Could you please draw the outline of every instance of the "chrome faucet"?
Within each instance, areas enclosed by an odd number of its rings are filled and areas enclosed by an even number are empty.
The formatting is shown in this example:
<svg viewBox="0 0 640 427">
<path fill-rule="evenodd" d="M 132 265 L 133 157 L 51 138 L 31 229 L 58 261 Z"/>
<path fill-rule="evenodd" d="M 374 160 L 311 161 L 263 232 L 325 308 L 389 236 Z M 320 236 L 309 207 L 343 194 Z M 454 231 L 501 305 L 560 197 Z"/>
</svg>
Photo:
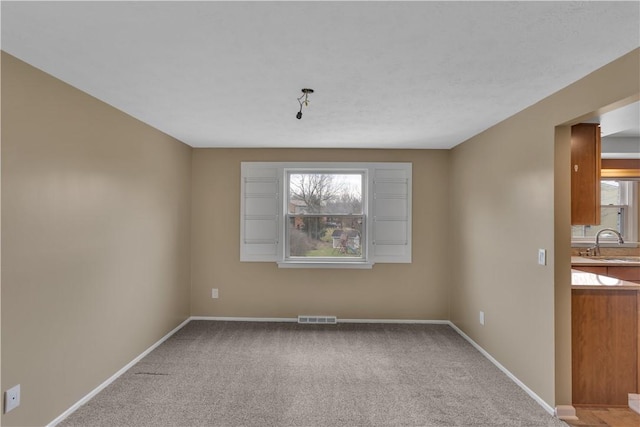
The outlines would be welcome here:
<svg viewBox="0 0 640 427">
<path fill-rule="evenodd" d="M 592 249 L 595 249 L 595 254 L 596 256 L 600 256 L 600 246 L 599 241 L 600 235 L 604 232 L 611 232 L 618 236 L 618 244 L 623 244 L 624 242 L 622 235 L 617 231 L 613 229 L 609 228 L 605 228 L 600 230 L 597 232 L 595 242 L 595 247 Z"/>
</svg>

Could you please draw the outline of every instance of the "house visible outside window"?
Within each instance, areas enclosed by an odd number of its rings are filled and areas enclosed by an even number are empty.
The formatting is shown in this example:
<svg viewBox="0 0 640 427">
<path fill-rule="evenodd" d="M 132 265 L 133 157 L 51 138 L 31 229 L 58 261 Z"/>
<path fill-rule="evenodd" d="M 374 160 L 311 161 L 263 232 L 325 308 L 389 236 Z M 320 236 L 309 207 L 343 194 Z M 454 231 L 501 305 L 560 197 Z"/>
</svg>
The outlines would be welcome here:
<svg viewBox="0 0 640 427">
<path fill-rule="evenodd" d="M 587 241 L 592 242 L 599 231 L 605 228 L 611 228 L 621 233 L 625 241 L 634 242 L 638 240 L 637 230 L 638 212 L 637 182 L 632 181 L 610 180 L 601 180 L 601 225 L 576 225 L 572 226 L 572 242 L 578 242 Z M 610 233 L 602 233 L 600 241 L 613 241 L 617 242 L 617 237 Z"/>
<path fill-rule="evenodd" d="M 293 268 L 370 268 L 376 263 L 411 263 L 411 183 L 412 171 L 410 163 L 378 163 L 242 162 L 240 261 L 248 262 L 276 262 L 280 267 Z"/>
<path fill-rule="evenodd" d="M 346 258 L 365 258 L 364 244 L 366 223 L 365 214 L 366 196 L 362 193 L 365 171 L 349 173 L 324 171 L 318 172 L 305 172 L 297 171 L 286 174 L 288 183 L 286 259 L 303 259 L 311 257 L 323 258 L 333 261 L 340 261 Z"/>
</svg>

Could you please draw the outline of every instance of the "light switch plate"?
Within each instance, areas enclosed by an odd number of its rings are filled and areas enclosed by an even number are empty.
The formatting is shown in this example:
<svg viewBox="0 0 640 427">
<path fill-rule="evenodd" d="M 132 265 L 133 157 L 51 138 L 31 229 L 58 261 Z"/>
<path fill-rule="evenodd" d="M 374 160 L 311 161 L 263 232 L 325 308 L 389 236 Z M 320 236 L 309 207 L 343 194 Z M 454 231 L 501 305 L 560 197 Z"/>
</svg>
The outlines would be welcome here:
<svg viewBox="0 0 640 427">
<path fill-rule="evenodd" d="M 538 264 L 541 265 L 546 265 L 546 250 L 544 249 L 539 249 L 538 252 Z"/>
</svg>

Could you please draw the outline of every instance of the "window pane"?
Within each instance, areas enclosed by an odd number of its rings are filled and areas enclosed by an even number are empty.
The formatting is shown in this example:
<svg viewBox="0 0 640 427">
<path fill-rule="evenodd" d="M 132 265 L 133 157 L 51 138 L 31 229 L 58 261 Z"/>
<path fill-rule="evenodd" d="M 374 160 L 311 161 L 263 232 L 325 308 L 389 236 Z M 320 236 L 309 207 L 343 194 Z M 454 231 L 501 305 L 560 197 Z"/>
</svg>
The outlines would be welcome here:
<svg viewBox="0 0 640 427">
<path fill-rule="evenodd" d="M 621 205 L 621 187 L 620 182 L 616 181 L 601 181 L 601 205 Z"/>
<path fill-rule="evenodd" d="M 288 214 L 363 214 L 362 186 L 363 173 L 290 173 L 289 178 Z"/>
<path fill-rule="evenodd" d="M 329 257 L 352 258 L 362 258 L 363 236 L 363 230 L 364 216 L 299 216 L 289 216 L 289 227 L 288 232 L 290 257 Z"/>
<path fill-rule="evenodd" d="M 606 228 L 611 228 L 620 232 L 624 237 L 623 223 L 624 225 L 624 213 L 625 209 L 623 207 L 605 206 L 601 206 L 601 224 L 593 226 L 586 225 L 572 226 L 572 237 L 595 237 L 600 230 Z M 610 234 L 603 233 L 600 240 L 615 239 L 617 243 L 617 236 Z"/>
<path fill-rule="evenodd" d="M 601 225 L 580 225 L 572 226 L 572 238 L 594 238 L 601 229 L 607 228 L 611 228 L 620 232 L 625 238 L 625 215 L 628 211 L 626 205 L 627 201 L 624 195 L 627 188 L 628 183 L 623 181 L 609 180 L 601 180 Z M 601 236 L 601 241 L 612 240 L 617 241 L 617 237 L 604 232 Z"/>
</svg>

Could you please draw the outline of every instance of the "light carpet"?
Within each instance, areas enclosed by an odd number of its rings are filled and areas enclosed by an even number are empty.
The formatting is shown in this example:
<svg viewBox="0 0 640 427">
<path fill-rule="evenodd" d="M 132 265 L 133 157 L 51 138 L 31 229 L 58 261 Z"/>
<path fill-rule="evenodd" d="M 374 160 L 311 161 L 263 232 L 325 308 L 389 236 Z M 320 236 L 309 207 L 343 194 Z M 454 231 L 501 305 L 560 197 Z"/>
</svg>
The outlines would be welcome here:
<svg viewBox="0 0 640 427">
<path fill-rule="evenodd" d="M 568 426 L 549 414 L 448 325 L 381 324 L 300 325 L 293 323 L 191 321 L 184 327 L 78 410 L 61 423 L 60 427 L 83 426 L 350 426 L 550 426 Z"/>
</svg>

